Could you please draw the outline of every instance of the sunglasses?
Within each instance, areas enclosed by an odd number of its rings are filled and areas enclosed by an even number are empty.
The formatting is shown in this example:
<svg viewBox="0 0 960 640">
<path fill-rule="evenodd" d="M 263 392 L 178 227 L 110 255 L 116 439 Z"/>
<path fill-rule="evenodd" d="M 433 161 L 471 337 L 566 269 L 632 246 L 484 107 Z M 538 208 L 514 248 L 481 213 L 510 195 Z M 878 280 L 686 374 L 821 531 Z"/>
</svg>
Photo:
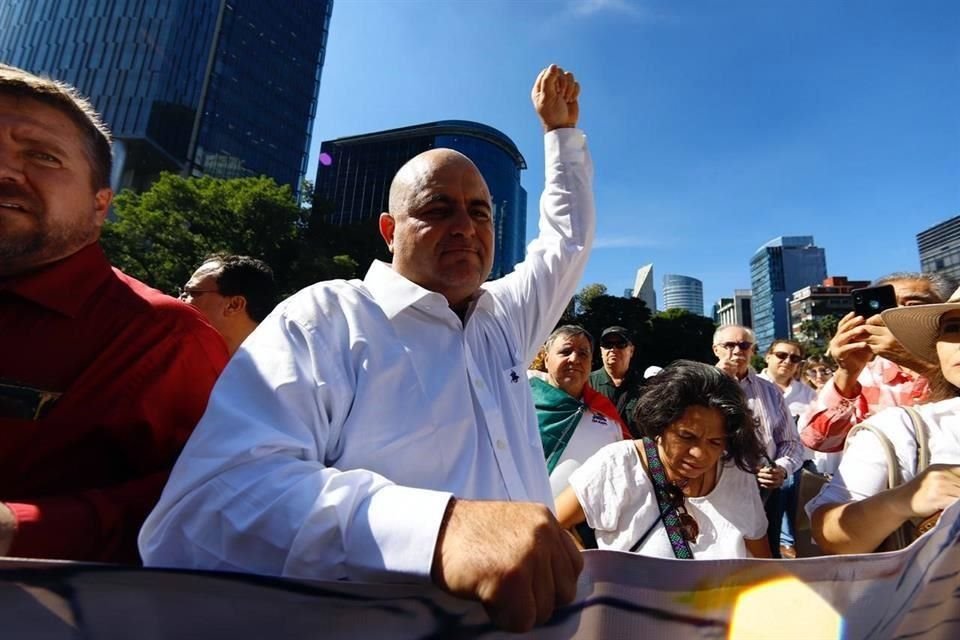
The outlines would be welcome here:
<svg viewBox="0 0 960 640">
<path fill-rule="evenodd" d="M 673 484 L 668 484 L 665 490 L 669 506 L 673 509 L 677 516 L 679 521 L 679 528 L 685 541 L 689 543 L 695 543 L 699 536 L 699 526 L 696 520 L 687 511 L 685 507 L 685 499 L 681 488 Z"/>
<path fill-rule="evenodd" d="M 627 347 L 629 343 L 625 341 L 601 341 L 601 347 L 607 349 L 622 349 Z"/>
<path fill-rule="evenodd" d="M 0 418 L 7 418 L 36 421 L 44 417 L 56 404 L 63 393 L 44 390 L 12 383 L 0 382 Z"/>
<path fill-rule="evenodd" d="M 807 374 L 810 376 L 829 376 L 834 372 L 828 368 L 812 368 L 807 370 Z"/>
<path fill-rule="evenodd" d="M 753 347 L 753 343 L 748 341 L 744 341 L 740 342 L 728 342 L 720 343 L 716 346 L 720 346 L 729 351 L 733 351 L 735 348 L 739 347 L 741 351 L 748 351 Z"/>
<path fill-rule="evenodd" d="M 779 360 L 782 361 L 789 359 L 790 363 L 796 364 L 800 363 L 803 359 L 800 355 L 784 352 L 779 351 L 771 353 Z"/>
</svg>

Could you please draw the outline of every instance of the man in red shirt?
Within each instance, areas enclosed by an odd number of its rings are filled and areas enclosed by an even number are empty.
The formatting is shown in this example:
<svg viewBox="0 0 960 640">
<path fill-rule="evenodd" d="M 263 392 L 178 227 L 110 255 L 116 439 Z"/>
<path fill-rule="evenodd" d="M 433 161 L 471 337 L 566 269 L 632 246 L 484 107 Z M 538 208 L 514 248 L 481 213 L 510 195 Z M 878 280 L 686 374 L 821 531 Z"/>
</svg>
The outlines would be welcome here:
<svg viewBox="0 0 960 640">
<path fill-rule="evenodd" d="M 228 358 L 225 343 L 196 310 L 129 277 L 110 266 L 97 240 L 113 195 L 108 182 L 111 171 L 110 135 L 91 106 L 70 87 L 0 64 L 0 504 L 0 555 L 137 563 L 136 538 L 140 525 L 158 498 L 175 459 L 204 410 L 210 390 Z"/>
</svg>

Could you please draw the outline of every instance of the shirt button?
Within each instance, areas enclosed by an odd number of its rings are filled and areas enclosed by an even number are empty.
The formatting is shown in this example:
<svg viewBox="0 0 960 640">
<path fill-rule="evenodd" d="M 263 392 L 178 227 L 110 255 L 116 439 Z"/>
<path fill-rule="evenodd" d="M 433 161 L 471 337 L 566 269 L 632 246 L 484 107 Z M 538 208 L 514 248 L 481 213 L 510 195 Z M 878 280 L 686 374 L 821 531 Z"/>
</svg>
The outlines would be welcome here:
<svg viewBox="0 0 960 640">
<path fill-rule="evenodd" d="M 501 450 L 503 450 L 506 448 L 506 444 L 502 439 L 498 439 L 496 442 L 496 447 Z"/>
</svg>

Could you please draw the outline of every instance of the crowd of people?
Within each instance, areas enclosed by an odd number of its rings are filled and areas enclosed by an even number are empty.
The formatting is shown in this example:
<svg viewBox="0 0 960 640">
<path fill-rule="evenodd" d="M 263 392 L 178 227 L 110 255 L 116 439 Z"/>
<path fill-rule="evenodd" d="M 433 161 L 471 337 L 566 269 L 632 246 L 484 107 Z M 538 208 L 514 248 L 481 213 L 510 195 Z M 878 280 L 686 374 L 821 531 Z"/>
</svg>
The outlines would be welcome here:
<svg viewBox="0 0 960 640">
<path fill-rule="evenodd" d="M 819 553 L 865 553 L 918 535 L 960 492 L 960 300 L 938 276 L 900 273 L 881 279 L 895 287 L 899 307 L 868 318 L 847 314 L 829 345 L 829 358 L 806 358 L 801 344 L 780 338 L 769 347 L 761 373 L 750 366 L 758 345 L 749 327 L 719 326 L 712 340 L 716 363 L 679 361 L 638 373 L 631 365 L 635 350 L 629 328 L 608 327 L 596 342 L 582 326 L 556 326 L 589 259 L 595 226 L 591 157 L 579 122 L 580 86 L 573 74 L 552 64 L 537 76 L 530 95 L 544 134 L 545 181 L 537 236 L 513 273 L 492 282 L 494 212 L 485 178 L 465 155 L 439 148 L 415 156 L 397 172 L 378 226 L 393 260 L 373 263 L 363 280 L 320 282 L 277 304 L 271 268 L 251 256 L 214 255 L 203 260 L 175 300 L 111 267 L 98 241 L 111 203 L 111 137 L 91 104 L 68 85 L 0 64 L 0 485 L 0 555 L 132 563 L 330 580 L 429 581 L 457 596 L 480 600 L 497 626 L 526 630 L 574 599 L 584 546 L 684 559 L 795 556 L 796 514 L 807 513 Z M 825 488 L 807 504 L 798 504 L 797 489 L 805 465 L 821 478 Z M 598 345 L 602 367 L 590 371 Z"/>
</svg>

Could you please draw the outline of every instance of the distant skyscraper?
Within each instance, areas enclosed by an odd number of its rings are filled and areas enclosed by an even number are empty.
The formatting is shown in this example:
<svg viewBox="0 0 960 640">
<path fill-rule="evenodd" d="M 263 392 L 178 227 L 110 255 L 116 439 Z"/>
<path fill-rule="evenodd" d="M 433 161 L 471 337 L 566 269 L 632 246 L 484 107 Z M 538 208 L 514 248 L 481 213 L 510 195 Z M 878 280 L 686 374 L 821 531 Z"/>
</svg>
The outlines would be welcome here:
<svg viewBox="0 0 960 640">
<path fill-rule="evenodd" d="M 656 293 L 654 287 L 653 263 L 640 267 L 637 272 L 632 296 L 641 299 L 646 305 L 652 314 L 657 311 L 656 300 Z"/>
<path fill-rule="evenodd" d="M 753 328 L 756 334 L 758 350 L 762 354 L 775 339 L 789 337 L 789 299 L 792 293 L 808 286 L 820 284 L 826 277 L 826 261 L 824 249 L 815 246 L 813 236 L 777 237 L 763 245 L 753 256 L 750 263 L 753 298 L 752 304 L 753 318 Z"/>
<path fill-rule="evenodd" d="M 0 4 L 0 60 L 75 85 L 99 110 L 115 136 L 115 170 L 111 181 L 114 187 L 147 188 L 161 171 L 222 177 L 267 175 L 299 192 L 306 168 L 333 0 L 292 0 L 276 3 L 253 0 L 84 0 L 6 0 Z"/>
<path fill-rule="evenodd" d="M 515 265 L 523 260 L 525 251 L 526 215 L 526 193 L 520 182 L 520 171 L 526 168 L 525 160 L 511 139 L 496 129 L 476 122 L 451 120 L 430 123 L 336 139 L 322 142 L 316 182 L 315 201 L 330 206 L 329 220 L 335 224 L 350 224 L 374 219 L 388 209 L 389 189 L 394 175 L 403 164 L 423 151 L 435 148 L 451 148 L 464 154 L 476 164 L 489 187 L 493 201 L 495 232 L 495 260 L 491 277 L 500 277 L 512 271 Z M 375 225 L 370 232 L 377 233 Z"/>
<path fill-rule="evenodd" d="M 960 214 L 917 234 L 917 241 L 922 271 L 942 274 L 960 282 Z"/>
<path fill-rule="evenodd" d="M 702 281 L 688 276 L 673 274 L 665 274 L 663 280 L 663 291 L 664 309 L 668 310 L 676 308 L 684 309 L 698 315 L 703 315 L 703 296 Z"/>
<path fill-rule="evenodd" d="M 752 292 L 748 289 L 738 289 L 734 291 L 734 298 L 722 298 L 714 305 L 714 320 L 719 325 L 724 325 L 733 324 L 751 328 L 752 326 L 752 311 L 751 307 L 752 299 Z"/>
</svg>

